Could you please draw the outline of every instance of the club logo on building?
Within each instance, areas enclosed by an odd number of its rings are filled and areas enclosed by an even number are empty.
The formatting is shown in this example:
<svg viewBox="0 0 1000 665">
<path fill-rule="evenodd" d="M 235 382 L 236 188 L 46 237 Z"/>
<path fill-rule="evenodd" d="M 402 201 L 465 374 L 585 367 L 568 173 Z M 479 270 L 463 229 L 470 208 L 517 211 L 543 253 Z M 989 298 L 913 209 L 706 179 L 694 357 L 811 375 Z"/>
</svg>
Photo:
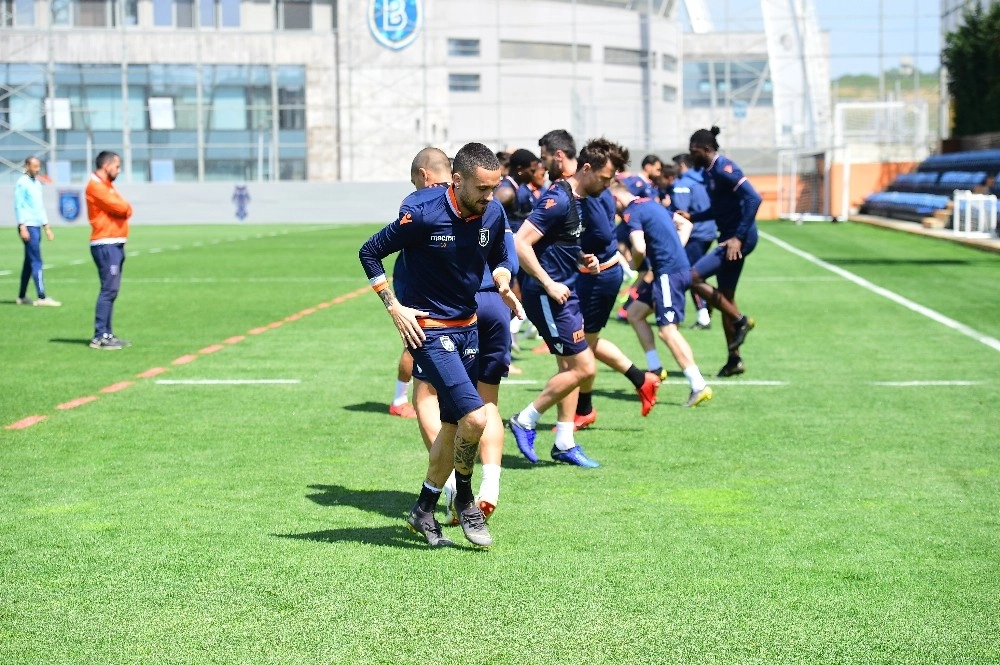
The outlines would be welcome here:
<svg viewBox="0 0 1000 665">
<path fill-rule="evenodd" d="M 61 217 L 65 220 L 70 222 L 74 221 L 78 218 L 81 208 L 81 199 L 79 190 L 59 190 L 59 209 Z"/>
<path fill-rule="evenodd" d="M 423 16 L 423 0 L 370 0 L 368 14 L 368 22 L 370 30 L 375 40 L 385 47 L 394 50 L 400 50 L 411 44 L 416 38 L 422 26 Z"/>
<path fill-rule="evenodd" d="M 479 232 L 479 245 L 482 247 L 486 247 L 489 242 L 489 228 L 481 228 Z"/>
</svg>

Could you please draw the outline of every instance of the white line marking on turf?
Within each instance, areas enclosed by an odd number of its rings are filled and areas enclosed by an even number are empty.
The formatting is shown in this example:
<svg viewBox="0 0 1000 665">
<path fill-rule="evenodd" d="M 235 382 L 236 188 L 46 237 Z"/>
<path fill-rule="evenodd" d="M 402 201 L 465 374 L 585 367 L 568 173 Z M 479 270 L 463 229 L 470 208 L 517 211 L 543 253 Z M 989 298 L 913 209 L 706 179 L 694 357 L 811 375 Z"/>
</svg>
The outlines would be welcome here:
<svg viewBox="0 0 1000 665">
<path fill-rule="evenodd" d="M 822 260 L 815 256 L 797 248 L 765 232 L 760 232 L 760 236 L 765 238 L 780 247 L 812 263 L 830 271 L 870 291 L 893 301 L 914 312 L 918 313 L 974 339 L 1000 352 L 1000 340 L 984 334 L 966 325 L 906 298 L 839 267 Z"/>
<path fill-rule="evenodd" d="M 271 384 L 298 384 L 302 381 L 291 379 L 260 379 L 256 380 L 252 379 L 195 379 L 191 380 L 156 380 L 155 383 L 162 385 L 248 385 Z"/>
<path fill-rule="evenodd" d="M 887 387 L 914 387 L 937 386 L 970 386 L 981 385 L 985 382 L 979 381 L 957 380 L 928 380 L 924 381 L 916 380 L 911 381 L 881 381 L 871 382 L 871 385 Z"/>
<path fill-rule="evenodd" d="M 734 380 L 714 381 L 705 381 L 709 384 L 715 386 L 786 386 L 790 383 L 786 381 L 766 380 L 750 380 L 732 379 Z M 661 385 L 689 385 L 688 380 L 674 379 L 669 379 L 661 382 Z"/>
<path fill-rule="evenodd" d="M 8 270 L 2 270 L 4 271 L 0 271 L 0 275 L 8 275 L 12 274 L 12 271 Z"/>
</svg>

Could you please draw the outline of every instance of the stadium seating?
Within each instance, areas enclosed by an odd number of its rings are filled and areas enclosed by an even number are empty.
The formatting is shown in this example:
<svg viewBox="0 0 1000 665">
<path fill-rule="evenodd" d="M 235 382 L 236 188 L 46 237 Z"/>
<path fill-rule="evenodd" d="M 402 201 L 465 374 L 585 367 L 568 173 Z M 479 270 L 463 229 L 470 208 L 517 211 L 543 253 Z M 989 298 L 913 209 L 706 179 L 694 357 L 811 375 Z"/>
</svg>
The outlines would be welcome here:
<svg viewBox="0 0 1000 665">
<path fill-rule="evenodd" d="M 1000 150 L 978 150 L 934 155 L 921 162 L 915 172 L 900 174 L 886 187 L 886 191 L 873 194 L 866 198 L 861 207 L 861 213 L 918 221 L 935 213 L 949 208 L 955 190 L 982 190 L 984 185 L 991 184 L 989 192 L 1000 196 Z"/>
</svg>

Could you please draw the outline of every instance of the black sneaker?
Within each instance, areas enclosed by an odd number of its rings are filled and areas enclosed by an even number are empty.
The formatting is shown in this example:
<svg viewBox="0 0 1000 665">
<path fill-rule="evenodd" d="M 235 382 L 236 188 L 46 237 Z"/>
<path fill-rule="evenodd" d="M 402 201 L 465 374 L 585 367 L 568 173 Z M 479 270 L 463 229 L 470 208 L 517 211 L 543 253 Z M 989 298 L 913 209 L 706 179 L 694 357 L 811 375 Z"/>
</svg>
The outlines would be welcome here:
<svg viewBox="0 0 1000 665">
<path fill-rule="evenodd" d="M 119 350 L 131 344 L 111 335 L 103 335 L 98 337 L 93 338 L 89 345 L 90 348 L 106 350 Z"/>
<path fill-rule="evenodd" d="M 738 322 L 734 323 L 733 339 L 728 346 L 729 351 L 733 351 L 739 348 L 744 342 L 749 331 L 755 327 L 755 323 L 754 319 L 744 316 L 741 323 Z"/>
<path fill-rule="evenodd" d="M 697 322 L 691 326 L 691 330 L 711 330 L 711 321 L 704 324 Z"/>
<path fill-rule="evenodd" d="M 492 546 L 493 540 L 487 528 L 485 515 L 476 502 L 472 503 L 458 511 L 459 521 L 466 539 L 470 542 L 479 547 L 486 548 Z"/>
<path fill-rule="evenodd" d="M 419 506 L 415 505 L 408 516 L 406 521 L 410 530 L 415 533 L 424 536 L 427 542 L 430 547 L 445 547 L 452 546 L 453 542 L 442 534 L 441 525 L 434 517 L 432 513 L 426 512 L 420 509 Z"/>
<path fill-rule="evenodd" d="M 719 371 L 717 375 L 719 377 L 730 377 L 745 373 L 745 367 L 741 358 L 735 357 L 737 358 L 730 358 L 724 366 Z"/>
</svg>

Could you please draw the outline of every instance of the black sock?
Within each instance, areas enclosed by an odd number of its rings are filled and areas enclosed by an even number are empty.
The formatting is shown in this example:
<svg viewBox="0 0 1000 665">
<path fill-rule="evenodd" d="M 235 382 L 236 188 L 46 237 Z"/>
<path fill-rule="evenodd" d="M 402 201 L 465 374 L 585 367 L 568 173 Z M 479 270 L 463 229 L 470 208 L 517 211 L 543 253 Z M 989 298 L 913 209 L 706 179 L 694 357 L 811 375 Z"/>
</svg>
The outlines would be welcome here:
<svg viewBox="0 0 1000 665">
<path fill-rule="evenodd" d="M 456 508 L 460 510 L 474 502 L 474 496 L 472 490 L 472 474 L 465 475 L 460 473 L 456 470 L 455 474 L 456 484 L 456 491 L 455 500 Z"/>
<path fill-rule="evenodd" d="M 734 323 L 734 327 L 741 327 L 747 324 L 747 318 L 744 314 L 740 318 L 735 320 Z"/>
<path fill-rule="evenodd" d="M 741 362 L 741 356 L 738 354 L 730 354 L 728 359 L 728 363 L 726 364 L 735 364 L 739 362 Z"/>
<path fill-rule="evenodd" d="M 417 502 L 420 509 L 426 512 L 432 513 L 435 511 L 442 489 L 431 489 L 426 482 L 422 486 Z"/>
<path fill-rule="evenodd" d="M 578 403 L 576 409 L 576 414 L 581 416 L 590 414 L 593 410 L 592 401 L 592 393 L 588 392 L 585 393 L 581 391 L 578 398 Z"/>
<path fill-rule="evenodd" d="M 640 389 L 645 380 L 645 371 L 638 369 L 634 364 L 625 372 L 625 376 L 632 382 L 636 389 Z"/>
</svg>

